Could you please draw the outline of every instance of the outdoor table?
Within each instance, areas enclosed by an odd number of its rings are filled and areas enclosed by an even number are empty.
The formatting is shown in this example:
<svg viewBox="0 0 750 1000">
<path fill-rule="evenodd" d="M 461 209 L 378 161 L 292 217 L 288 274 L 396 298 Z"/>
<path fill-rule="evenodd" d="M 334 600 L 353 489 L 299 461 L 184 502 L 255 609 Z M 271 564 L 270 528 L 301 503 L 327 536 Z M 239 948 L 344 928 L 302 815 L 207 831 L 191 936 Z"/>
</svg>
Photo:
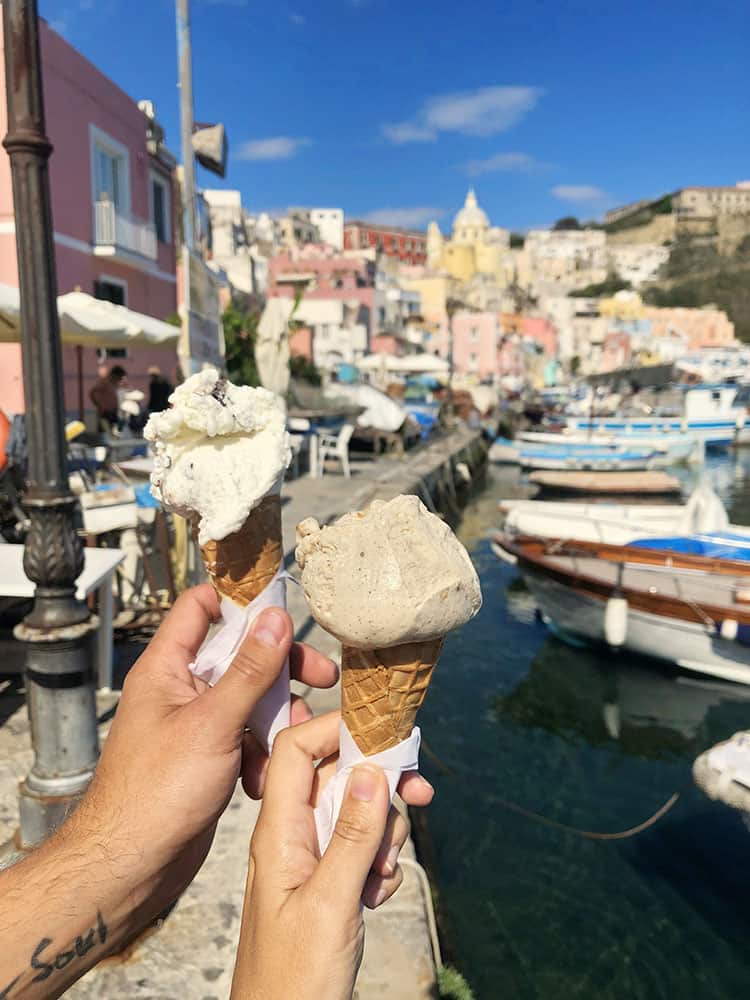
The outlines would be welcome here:
<svg viewBox="0 0 750 1000">
<path fill-rule="evenodd" d="M 84 600 L 93 590 L 98 589 L 98 612 L 100 621 L 96 641 L 96 663 L 99 689 L 111 690 L 113 670 L 113 576 L 117 567 L 125 557 L 125 553 L 120 549 L 84 548 L 84 568 L 76 583 L 78 600 Z M 23 545 L 1 544 L 0 549 L 0 597 L 34 598 L 34 584 L 26 576 L 23 569 Z"/>
<path fill-rule="evenodd" d="M 119 468 L 130 475 L 147 478 L 149 477 L 154 468 L 154 460 L 152 456 L 148 455 L 147 456 L 131 458 L 116 463 Z"/>
</svg>

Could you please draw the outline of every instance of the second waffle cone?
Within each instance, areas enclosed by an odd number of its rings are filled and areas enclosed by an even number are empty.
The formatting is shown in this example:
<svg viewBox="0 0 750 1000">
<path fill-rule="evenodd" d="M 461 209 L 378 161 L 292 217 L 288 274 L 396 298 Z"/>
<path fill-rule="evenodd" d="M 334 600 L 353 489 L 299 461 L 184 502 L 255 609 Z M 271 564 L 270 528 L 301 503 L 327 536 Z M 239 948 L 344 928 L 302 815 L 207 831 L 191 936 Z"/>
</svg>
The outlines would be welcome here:
<svg viewBox="0 0 750 1000">
<path fill-rule="evenodd" d="M 342 716 L 353 739 L 362 753 L 368 757 L 396 745 L 409 737 L 414 726 L 417 712 L 423 701 L 445 638 L 441 638 L 373 650 L 362 650 L 342 646 Z"/>
<path fill-rule="evenodd" d="M 201 553 L 208 576 L 220 597 L 226 597 L 239 606 L 248 606 L 268 585 L 282 564 L 281 503 L 279 494 L 269 494 L 253 509 L 242 527 L 237 531 L 218 541 L 210 540 L 200 547 Z"/>
</svg>

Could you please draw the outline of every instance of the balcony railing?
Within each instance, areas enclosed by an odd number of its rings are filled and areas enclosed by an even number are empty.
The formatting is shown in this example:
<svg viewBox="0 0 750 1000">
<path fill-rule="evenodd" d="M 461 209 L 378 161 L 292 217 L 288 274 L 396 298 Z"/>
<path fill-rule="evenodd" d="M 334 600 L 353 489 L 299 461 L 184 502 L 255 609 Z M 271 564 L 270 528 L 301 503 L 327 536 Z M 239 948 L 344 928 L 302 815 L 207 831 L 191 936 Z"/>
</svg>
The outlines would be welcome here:
<svg viewBox="0 0 750 1000">
<path fill-rule="evenodd" d="M 118 209 L 111 201 L 99 201 L 94 204 L 94 246 L 114 255 L 119 249 L 154 261 L 157 256 L 157 240 L 155 226 L 127 215 Z"/>
</svg>

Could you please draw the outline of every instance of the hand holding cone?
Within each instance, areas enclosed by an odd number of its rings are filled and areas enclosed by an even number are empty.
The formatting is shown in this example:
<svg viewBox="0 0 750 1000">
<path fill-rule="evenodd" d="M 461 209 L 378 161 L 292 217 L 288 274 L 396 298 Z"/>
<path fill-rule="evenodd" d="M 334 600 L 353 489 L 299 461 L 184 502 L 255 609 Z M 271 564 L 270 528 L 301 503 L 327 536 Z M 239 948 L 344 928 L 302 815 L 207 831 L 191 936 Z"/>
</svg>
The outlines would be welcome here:
<svg viewBox="0 0 750 1000">
<path fill-rule="evenodd" d="M 350 770 L 365 757 L 383 768 L 393 797 L 402 771 L 417 769 L 420 734 L 414 722 L 424 699 L 447 632 L 469 620 L 481 608 L 480 584 L 468 555 L 446 524 L 427 511 L 416 496 L 399 496 L 389 502 L 375 501 L 366 511 L 347 514 L 334 525 L 322 528 L 311 518 L 298 525 L 296 558 L 300 567 L 304 592 L 315 620 L 342 641 L 342 723 L 336 776 L 328 783 L 314 812 L 319 846 L 322 853 L 330 840 Z"/>
</svg>

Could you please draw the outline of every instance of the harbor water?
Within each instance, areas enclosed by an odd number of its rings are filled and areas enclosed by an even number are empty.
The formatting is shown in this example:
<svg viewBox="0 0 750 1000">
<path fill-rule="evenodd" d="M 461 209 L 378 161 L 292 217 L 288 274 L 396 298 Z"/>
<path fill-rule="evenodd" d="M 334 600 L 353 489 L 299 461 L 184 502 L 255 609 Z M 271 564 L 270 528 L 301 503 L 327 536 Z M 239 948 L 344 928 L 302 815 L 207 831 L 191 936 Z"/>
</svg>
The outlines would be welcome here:
<svg viewBox="0 0 750 1000">
<path fill-rule="evenodd" d="M 566 646 L 547 632 L 516 570 L 492 554 L 488 536 L 498 524 L 497 499 L 518 494 L 518 472 L 498 467 L 490 472 L 486 488 L 467 507 L 459 530 L 483 581 L 484 606 L 477 619 L 449 638 L 420 717 L 425 738 L 424 771 L 438 792 L 429 813 L 425 855 L 436 881 L 447 959 L 462 971 L 478 1000 L 574 1000 L 629 1000 L 688 997 L 692 1000 L 732 1000 L 745 994 L 750 975 L 750 831 L 739 814 L 707 799 L 692 784 L 691 765 L 700 751 L 750 724 L 750 688 L 683 674 L 627 654 Z M 705 474 L 726 505 L 732 521 L 750 525 L 750 450 L 709 458 L 704 468 L 679 472 L 688 487 Z M 628 830 L 648 818 L 677 791 L 681 795 L 671 810 L 646 831 L 624 840 L 596 840 L 552 826 L 514 807 L 583 831 L 607 833 Z"/>
</svg>

